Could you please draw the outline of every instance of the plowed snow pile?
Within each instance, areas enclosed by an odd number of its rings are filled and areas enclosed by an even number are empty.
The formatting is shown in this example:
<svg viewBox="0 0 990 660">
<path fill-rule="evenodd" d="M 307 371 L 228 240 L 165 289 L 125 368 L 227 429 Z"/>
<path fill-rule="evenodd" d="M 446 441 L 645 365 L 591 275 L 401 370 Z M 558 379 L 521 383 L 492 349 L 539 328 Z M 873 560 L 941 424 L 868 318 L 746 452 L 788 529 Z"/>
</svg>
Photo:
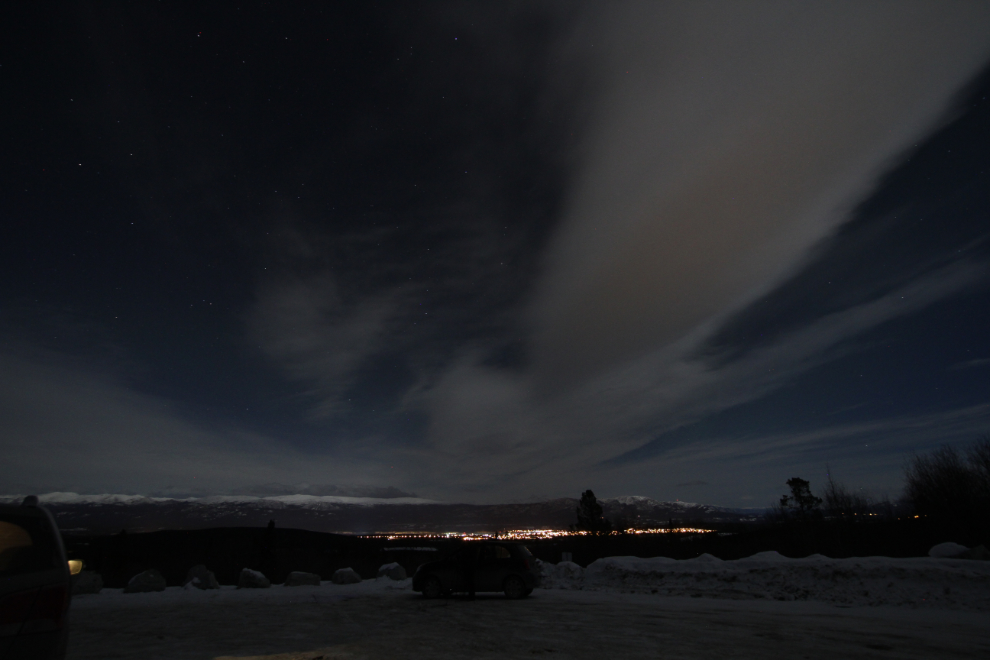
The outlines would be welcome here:
<svg viewBox="0 0 990 660">
<path fill-rule="evenodd" d="M 763 552 L 745 559 L 724 561 L 707 554 L 688 560 L 675 560 L 667 558 L 610 557 L 597 560 L 584 569 L 573 563 L 543 564 L 543 588 L 654 593 L 659 595 L 738 599 L 808 600 L 844 605 L 900 605 L 990 611 L 990 562 L 959 559 L 868 557 L 862 558 L 833 559 L 819 555 L 798 559 L 787 558 L 776 552 Z"/>
</svg>

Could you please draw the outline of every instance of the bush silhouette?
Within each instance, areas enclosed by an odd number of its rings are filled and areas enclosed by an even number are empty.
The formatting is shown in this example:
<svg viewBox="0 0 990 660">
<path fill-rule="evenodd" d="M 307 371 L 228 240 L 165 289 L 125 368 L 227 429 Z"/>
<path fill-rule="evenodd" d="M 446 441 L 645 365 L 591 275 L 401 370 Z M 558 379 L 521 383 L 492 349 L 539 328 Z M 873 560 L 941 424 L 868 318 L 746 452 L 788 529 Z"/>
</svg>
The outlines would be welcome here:
<svg viewBox="0 0 990 660">
<path fill-rule="evenodd" d="M 961 453 L 951 446 L 943 446 L 925 454 L 915 456 L 905 469 L 906 484 L 905 496 L 916 515 L 928 517 L 940 524 L 946 525 L 963 533 L 975 540 L 990 541 L 990 451 L 990 435 L 985 435 Z"/>
<path fill-rule="evenodd" d="M 863 516 L 871 512 L 872 504 L 869 498 L 849 489 L 843 484 L 834 480 L 831 469 L 827 468 L 828 475 L 823 494 L 823 502 L 826 515 L 833 520 L 843 520 L 848 521 L 855 520 L 854 516 Z"/>
</svg>

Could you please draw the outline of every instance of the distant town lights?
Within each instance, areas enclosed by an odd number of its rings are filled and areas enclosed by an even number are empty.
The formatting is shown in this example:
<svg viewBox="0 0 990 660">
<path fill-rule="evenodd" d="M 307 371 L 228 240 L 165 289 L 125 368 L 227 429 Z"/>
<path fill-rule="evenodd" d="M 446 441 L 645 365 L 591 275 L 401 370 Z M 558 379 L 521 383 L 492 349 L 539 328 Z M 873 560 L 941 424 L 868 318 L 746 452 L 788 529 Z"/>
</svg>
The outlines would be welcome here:
<svg viewBox="0 0 990 660">
<path fill-rule="evenodd" d="M 521 529 L 495 532 L 481 532 L 477 533 L 457 532 L 426 533 L 420 532 L 400 532 L 366 535 L 362 535 L 363 538 L 371 538 L 392 540 L 411 539 L 437 539 L 450 540 L 457 539 L 466 541 L 479 540 L 534 540 L 576 536 L 592 536 L 593 532 L 552 529 Z M 634 535 L 659 534 L 690 534 L 711 533 L 716 530 L 708 529 L 684 527 L 674 528 L 654 528 L 644 529 L 630 528 L 623 531 L 611 531 L 607 535 L 629 534 Z"/>
</svg>

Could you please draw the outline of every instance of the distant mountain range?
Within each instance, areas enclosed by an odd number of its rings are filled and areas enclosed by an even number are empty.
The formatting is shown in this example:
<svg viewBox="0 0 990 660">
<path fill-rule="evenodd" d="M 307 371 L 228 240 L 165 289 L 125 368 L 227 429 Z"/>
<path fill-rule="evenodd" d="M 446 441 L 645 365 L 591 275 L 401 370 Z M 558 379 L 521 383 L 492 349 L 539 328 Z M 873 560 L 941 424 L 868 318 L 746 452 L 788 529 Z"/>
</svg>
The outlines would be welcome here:
<svg viewBox="0 0 990 660">
<path fill-rule="evenodd" d="M 479 505 L 443 503 L 415 497 L 393 497 L 387 498 L 300 494 L 271 496 L 250 496 L 244 495 L 177 498 L 106 494 L 49 493 L 39 497 L 42 504 L 52 511 L 64 532 L 87 534 L 117 533 L 123 529 L 136 532 L 163 529 L 193 529 L 217 527 L 261 527 L 273 519 L 278 527 L 327 532 L 366 534 L 380 532 L 478 532 L 511 529 L 562 529 L 575 522 L 578 499 L 561 498 L 541 502 Z M 757 512 L 682 502 L 663 502 L 644 497 L 631 496 L 600 500 L 607 519 L 624 526 L 651 527 L 666 526 L 672 521 L 677 525 L 703 524 L 752 521 L 758 516 Z M 0 496 L 0 502 L 18 503 L 23 496 Z"/>
</svg>

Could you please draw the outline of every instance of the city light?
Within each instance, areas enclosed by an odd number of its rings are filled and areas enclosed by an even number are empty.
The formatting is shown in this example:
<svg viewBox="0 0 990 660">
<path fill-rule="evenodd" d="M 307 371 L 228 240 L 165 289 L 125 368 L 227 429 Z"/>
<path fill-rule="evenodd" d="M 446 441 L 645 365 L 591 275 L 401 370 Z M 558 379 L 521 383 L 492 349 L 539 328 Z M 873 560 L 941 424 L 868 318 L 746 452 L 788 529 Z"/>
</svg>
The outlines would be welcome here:
<svg viewBox="0 0 990 660">
<path fill-rule="evenodd" d="M 587 536 L 595 536 L 593 532 L 583 531 L 552 529 L 519 529 L 515 530 L 502 530 L 495 532 L 440 532 L 436 533 L 418 532 L 401 532 L 360 535 L 364 538 L 384 539 L 389 540 L 417 539 L 454 540 L 470 541 L 475 540 L 538 540 L 564 537 Z M 630 528 L 622 531 L 616 530 L 601 535 L 605 536 L 665 534 L 697 534 L 714 532 L 716 530 L 688 527 L 643 528 Z"/>
</svg>

